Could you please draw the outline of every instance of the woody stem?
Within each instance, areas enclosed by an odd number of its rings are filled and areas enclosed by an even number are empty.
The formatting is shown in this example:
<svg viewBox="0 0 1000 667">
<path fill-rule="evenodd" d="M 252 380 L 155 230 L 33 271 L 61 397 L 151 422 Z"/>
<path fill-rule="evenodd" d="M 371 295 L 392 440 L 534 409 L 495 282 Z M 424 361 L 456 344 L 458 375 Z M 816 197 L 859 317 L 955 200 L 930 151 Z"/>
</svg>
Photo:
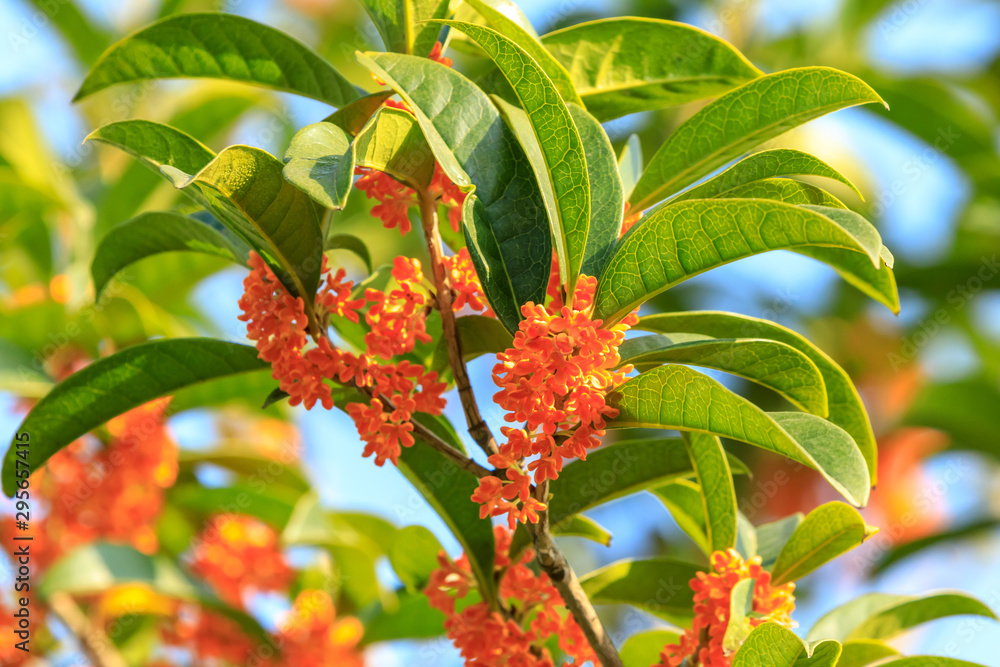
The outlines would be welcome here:
<svg viewBox="0 0 1000 667">
<path fill-rule="evenodd" d="M 548 511 L 539 512 L 539 520 L 537 524 L 528 523 L 524 524 L 532 537 L 536 552 L 536 560 L 543 571 L 548 575 L 596 654 L 602 667 L 623 667 L 623 663 L 613 642 L 605 629 L 574 571 L 555 542 L 550 531 Z M 536 487 L 536 497 L 543 502 L 548 502 L 549 481 L 546 480 Z"/>
<path fill-rule="evenodd" d="M 67 593 L 57 592 L 52 595 L 49 601 L 49 607 L 78 640 L 84 653 L 92 664 L 96 667 L 127 667 L 126 663 L 113 644 L 103 631 L 93 625 L 77 604 Z"/>
<path fill-rule="evenodd" d="M 427 190 L 418 190 L 420 210 L 428 252 L 431 259 L 437 302 L 442 321 L 443 336 L 446 343 L 450 365 L 466 418 L 469 433 L 488 456 L 499 452 L 492 433 L 480 414 L 470 381 L 462 352 L 452 305 L 452 294 L 450 280 L 445 268 L 439 226 L 437 201 Z"/>
</svg>

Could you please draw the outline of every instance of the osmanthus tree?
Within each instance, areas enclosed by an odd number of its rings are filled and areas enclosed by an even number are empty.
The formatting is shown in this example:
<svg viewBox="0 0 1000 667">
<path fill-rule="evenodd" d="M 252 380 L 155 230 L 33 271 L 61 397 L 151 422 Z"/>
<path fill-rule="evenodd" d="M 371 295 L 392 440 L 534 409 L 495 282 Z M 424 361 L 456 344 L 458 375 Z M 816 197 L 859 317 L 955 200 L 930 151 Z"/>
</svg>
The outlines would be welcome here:
<svg viewBox="0 0 1000 667">
<path fill-rule="evenodd" d="M 548 665 L 552 664 L 754 666 L 964 665 L 953 658 L 901 657 L 885 640 L 926 621 L 960 613 L 994 617 L 987 606 L 961 593 L 863 596 L 829 613 L 803 639 L 793 632 L 794 582 L 872 535 L 859 513 L 876 478 L 876 445 L 863 404 L 846 372 L 804 337 L 773 322 L 722 312 L 642 313 L 645 301 L 717 265 L 773 250 L 789 250 L 827 263 L 860 292 L 897 311 L 891 256 L 872 224 L 815 183 L 815 176 L 851 185 L 834 167 L 800 150 L 755 148 L 785 131 L 831 111 L 882 100 L 863 80 L 822 66 L 763 73 L 726 42 L 684 24 L 635 18 L 601 19 L 539 37 L 513 4 L 496 0 L 467 0 L 452 12 L 447 1 L 363 2 L 389 51 L 356 54 L 373 79 L 362 91 L 307 46 L 274 29 L 231 14 L 186 14 L 166 18 L 109 47 L 86 76 L 77 100 L 122 83 L 173 77 L 224 78 L 302 95 L 337 107 L 328 118 L 299 130 L 281 159 L 253 146 L 231 146 L 217 154 L 174 126 L 130 119 L 99 127 L 89 138 L 122 149 L 171 183 L 190 200 L 177 210 L 145 214 L 112 227 L 98 244 L 91 269 L 97 297 L 126 266 L 155 254 L 180 251 L 214 254 L 250 268 L 239 304 L 250 345 L 209 338 L 163 338 L 127 347 L 67 375 L 33 405 L 19 431 L 30 434 L 30 448 L 13 443 L 3 463 L 5 493 L 26 493 L 28 469 L 48 474 L 71 443 L 96 430 L 109 450 L 127 440 L 129 458 L 150 450 L 164 397 L 186 395 L 209 381 L 240 393 L 240 378 L 266 368 L 278 386 L 258 400 L 349 413 L 375 465 L 397 465 L 449 527 L 465 552 L 452 560 L 425 529 L 389 527 L 370 518 L 331 517 L 304 495 L 282 519 L 284 544 L 368 544 L 389 559 L 406 588 L 392 601 L 356 595 L 357 618 L 336 619 L 331 598 L 302 582 L 289 624 L 268 635 L 241 606 L 245 590 L 287 590 L 295 575 L 280 555 L 275 531 L 244 515 L 214 517 L 186 562 L 141 555 L 157 548 L 132 526 L 100 536 L 130 542 L 138 551 L 105 545 L 72 552 L 46 571 L 45 591 L 84 596 L 103 588 L 138 583 L 196 615 L 170 636 L 206 660 L 235 664 L 356 664 L 360 643 L 446 634 L 470 665 Z M 605 543 L 611 536 L 582 512 L 640 489 L 653 491 L 706 556 L 705 565 L 665 559 L 627 560 L 578 576 L 553 538 L 573 534 Z M 738 512 L 733 476 L 747 472 L 721 439 L 758 446 L 816 470 L 847 500 L 756 527 Z M 377 202 L 370 212 L 389 229 L 422 236 L 425 252 L 373 269 L 365 240 L 338 230 L 338 217 L 355 188 Z M 601 124 L 620 116 L 705 100 L 647 161 L 633 140 L 617 155 Z M 615 647 L 593 605 L 630 604 L 674 626 L 637 634 Z M 494 354 L 495 402 L 508 424 L 495 431 L 483 419 L 465 364 Z M 795 409 L 767 413 L 692 365 L 732 374 L 771 389 Z M 450 47 L 481 60 L 475 80 L 456 70 L 445 53 Z M 370 272 L 351 281 L 331 250 L 354 252 Z M 451 386 L 466 420 L 457 426 L 442 415 Z M 467 452 L 457 430 L 467 430 L 484 456 Z M 332 550 L 349 570 L 356 552 Z M 71 575 L 90 568 L 96 573 L 81 586 Z"/>
</svg>

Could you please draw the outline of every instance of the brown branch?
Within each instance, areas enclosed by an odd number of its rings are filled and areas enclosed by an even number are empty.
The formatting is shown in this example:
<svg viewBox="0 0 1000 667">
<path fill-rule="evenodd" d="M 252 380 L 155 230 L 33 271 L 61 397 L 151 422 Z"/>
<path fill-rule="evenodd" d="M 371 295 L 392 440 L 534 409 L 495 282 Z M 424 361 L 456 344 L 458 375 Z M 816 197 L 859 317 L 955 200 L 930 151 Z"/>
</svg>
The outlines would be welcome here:
<svg viewBox="0 0 1000 667">
<path fill-rule="evenodd" d="M 419 190 L 420 209 L 427 247 L 431 260 L 437 301 L 442 320 L 443 335 L 446 343 L 450 365 L 466 418 L 469 433 L 488 456 L 499 452 L 491 432 L 480 413 L 468 375 L 458 335 L 456 322 L 452 306 L 452 293 L 449 279 L 443 262 L 442 243 L 439 228 L 437 202 L 427 190 Z"/>
<path fill-rule="evenodd" d="M 67 593 L 59 592 L 53 594 L 49 600 L 49 607 L 60 619 L 80 643 L 83 651 L 94 667 L 127 667 L 127 665 L 110 640 L 102 631 L 94 626 L 72 598 Z"/>
<path fill-rule="evenodd" d="M 622 667 L 623 663 L 614 644 L 605 629 L 574 571 L 554 541 L 549 528 L 548 510 L 539 513 L 539 520 L 538 524 L 526 523 L 525 525 L 532 537 L 536 552 L 536 558 L 541 568 L 550 578 L 562 597 L 565 604 L 581 628 L 603 667 Z M 543 502 L 548 502 L 548 479 L 536 488 L 536 497 Z"/>
</svg>

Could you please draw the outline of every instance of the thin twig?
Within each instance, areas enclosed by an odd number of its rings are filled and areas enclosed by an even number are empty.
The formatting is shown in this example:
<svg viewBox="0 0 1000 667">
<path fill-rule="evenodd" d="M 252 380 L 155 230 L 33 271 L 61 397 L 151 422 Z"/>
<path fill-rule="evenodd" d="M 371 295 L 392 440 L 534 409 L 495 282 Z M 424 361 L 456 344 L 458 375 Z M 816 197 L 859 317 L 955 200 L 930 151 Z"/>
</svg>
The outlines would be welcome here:
<svg viewBox="0 0 1000 667">
<path fill-rule="evenodd" d="M 443 334 L 446 342 L 451 369 L 467 421 L 469 433 L 488 456 L 499 452 L 491 432 L 480 413 L 468 375 L 466 366 L 462 352 L 452 305 L 452 295 L 450 283 L 443 261 L 442 242 L 439 229 L 437 202 L 427 190 L 419 190 L 418 194 L 420 202 L 420 209 L 427 247 L 431 260 L 437 301 L 442 320 Z"/>
<path fill-rule="evenodd" d="M 539 513 L 539 520 L 538 524 L 526 523 L 525 525 L 532 537 L 536 553 L 536 558 L 541 568 L 550 578 L 562 597 L 564 602 L 581 628 L 603 667 L 622 667 L 623 663 L 614 644 L 605 629 L 574 571 L 552 538 L 549 527 L 548 510 Z M 536 497 L 543 502 L 548 502 L 548 479 L 536 487 Z"/>
<path fill-rule="evenodd" d="M 67 593 L 58 592 L 53 594 L 49 600 L 49 607 L 78 640 L 89 661 L 96 667 L 127 667 L 126 663 L 108 637 L 99 629 L 94 626 L 72 598 Z"/>
</svg>

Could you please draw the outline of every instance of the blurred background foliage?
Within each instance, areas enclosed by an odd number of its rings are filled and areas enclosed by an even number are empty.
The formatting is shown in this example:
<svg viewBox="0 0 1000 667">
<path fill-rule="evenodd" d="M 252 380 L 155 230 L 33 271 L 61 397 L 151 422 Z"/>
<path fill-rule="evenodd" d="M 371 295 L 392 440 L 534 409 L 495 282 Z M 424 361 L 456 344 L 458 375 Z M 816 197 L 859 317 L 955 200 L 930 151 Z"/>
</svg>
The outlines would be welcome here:
<svg viewBox="0 0 1000 667">
<path fill-rule="evenodd" d="M 804 628 L 835 605 L 867 589 L 914 593 L 937 587 L 961 588 L 996 608 L 1000 603 L 1000 142 L 1000 3 L 967 0 L 677 1 L 532 0 L 521 5 L 539 33 L 603 16 L 636 15 L 688 21 L 731 41 L 764 71 L 824 64 L 854 73 L 875 87 L 891 107 L 842 111 L 778 138 L 773 145 L 802 148 L 833 164 L 859 185 L 865 201 L 843 187 L 833 193 L 877 223 L 895 257 L 903 311 L 897 318 L 810 260 L 784 252 L 746 260 L 694 280 L 658 299 L 656 309 L 723 309 L 776 320 L 809 335 L 855 377 L 871 413 L 880 446 L 880 482 L 865 517 L 883 530 L 875 539 L 802 582 L 797 615 Z M 26 401 L 39 396 L 71 365 L 155 337 L 210 335 L 242 340 L 236 305 L 243 273 L 216 259 L 188 253 L 162 254 L 134 265 L 95 302 L 88 269 L 96 243 L 109 228 L 143 211 L 185 206 L 173 189 L 124 155 L 80 142 L 90 130 L 113 120 L 144 118 L 170 123 L 216 149 L 245 142 L 281 155 L 295 129 L 325 117 L 330 109 L 320 103 L 218 82 L 157 82 L 105 91 L 74 107 L 69 101 L 87 69 L 112 41 L 157 17 L 179 12 L 218 10 L 239 13 L 284 30 L 314 46 L 355 83 L 372 91 L 376 87 L 352 55 L 381 43 L 359 5 L 351 0 L 139 0 L 132 1 L 0 0 L 0 363 L 0 435 L 13 434 Z M 383 536 L 397 529 L 360 511 L 400 524 L 426 525 L 453 554 L 456 544 L 395 470 L 376 469 L 361 458 L 355 431 L 341 414 L 306 414 L 273 405 L 262 416 L 258 406 L 273 386 L 266 372 L 239 379 L 243 399 L 219 404 L 222 393 L 196 392 L 174 398 L 169 425 L 182 450 L 176 484 L 167 490 L 155 541 L 163 553 L 182 554 L 202 521 L 277 460 L 282 474 L 245 511 L 281 530 L 291 518 L 332 521 L 350 533 L 362 522 L 376 522 Z M 336 592 L 338 607 L 351 611 L 393 594 L 401 572 L 384 566 L 392 540 L 381 545 L 301 547 L 286 529 L 285 544 L 302 577 Z M 573 560 L 596 566 L 623 556 L 666 554 L 695 558 L 696 551 L 653 495 L 639 494 L 590 513 L 615 536 L 610 549 L 567 538 Z M 832 498 L 818 477 L 752 449 L 733 449 L 754 468 L 754 477 L 740 481 L 741 509 L 755 524 L 808 509 Z M 944 621 L 904 641 L 920 651 L 991 663 L 1000 649 L 998 632 L 961 621 Z M 377 267 L 399 254 L 421 255 L 416 234 L 404 238 L 372 221 L 365 198 L 355 195 L 334 224 L 367 240 Z M 605 126 L 619 151 L 633 132 L 650 154 L 694 108 L 690 106 L 616 119 Z M 457 658 L 445 647 L 432 652 L 406 643 L 377 646 L 375 664 L 436 664 Z M 262 597 L 247 604 L 266 627 L 284 603 Z M 648 619 L 621 612 L 612 627 L 619 638 L 647 626 Z M 487 359 L 472 365 L 480 397 L 492 394 Z M 471 69 L 487 63 L 457 42 L 449 53 Z M 765 406 L 779 400 L 750 385 L 740 388 Z M 359 275 L 364 267 L 345 252 L 335 258 Z M 497 426 L 502 416 L 486 407 L 486 418 Z"/>
</svg>

